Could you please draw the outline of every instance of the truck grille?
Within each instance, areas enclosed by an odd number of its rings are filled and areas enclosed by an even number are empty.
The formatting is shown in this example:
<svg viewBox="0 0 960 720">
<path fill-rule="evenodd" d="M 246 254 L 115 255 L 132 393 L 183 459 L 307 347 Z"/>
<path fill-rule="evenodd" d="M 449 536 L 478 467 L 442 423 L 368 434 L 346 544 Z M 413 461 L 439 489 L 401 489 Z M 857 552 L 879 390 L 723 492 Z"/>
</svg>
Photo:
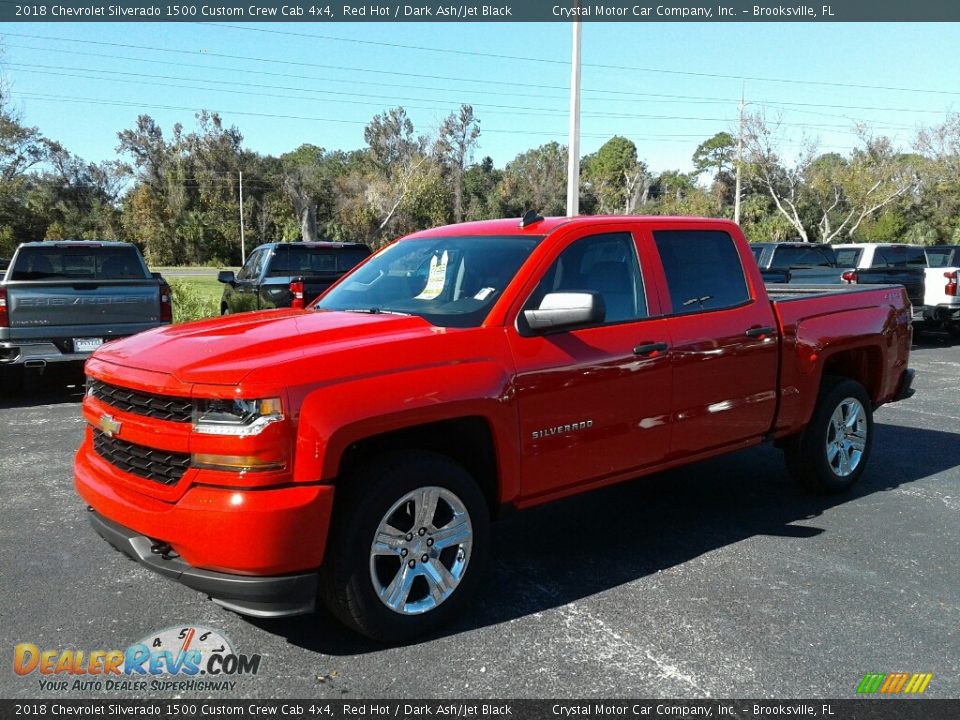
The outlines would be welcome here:
<svg viewBox="0 0 960 720">
<path fill-rule="evenodd" d="M 89 394 L 105 403 L 124 411 L 172 422 L 191 422 L 193 406 L 191 400 L 187 398 L 159 395 L 113 386 L 93 378 L 88 378 Z"/>
<path fill-rule="evenodd" d="M 166 485 L 172 485 L 179 481 L 190 465 L 190 455 L 145 447 L 110 437 L 94 428 L 93 433 L 93 445 L 95 452 L 120 470 Z"/>
</svg>

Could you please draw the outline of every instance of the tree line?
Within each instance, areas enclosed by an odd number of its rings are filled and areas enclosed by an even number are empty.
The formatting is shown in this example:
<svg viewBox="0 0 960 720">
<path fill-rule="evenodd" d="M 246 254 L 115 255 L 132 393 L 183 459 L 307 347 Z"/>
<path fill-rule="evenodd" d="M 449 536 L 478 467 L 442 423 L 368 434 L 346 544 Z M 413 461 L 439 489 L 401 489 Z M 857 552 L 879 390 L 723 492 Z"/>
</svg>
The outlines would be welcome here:
<svg viewBox="0 0 960 720">
<path fill-rule="evenodd" d="M 264 242 L 324 239 L 365 242 L 375 247 L 417 229 L 453 222 L 520 215 L 529 208 L 551 216 L 565 213 L 567 147 L 553 141 L 525 151 L 498 169 L 489 157 L 476 158 L 483 127 L 469 104 L 451 113 L 434 133 L 418 132 L 402 106 L 376 114 L 364 128 L 364 147 L 352 151 L 330 150 L 308 142 L 276 158 L 246 149 L 239 128 L 225 126 L 217 113 L 199 112 L 190 131 L 178 123 L 167 132 L 148 114 L 117 134 L 117 159 L 89 164 L 37 129 L 25 125 L 4 96 L 0 98 L 0 256 L 8 257 L 18 243 L 31 240 L 84 239 L 126 240 L 140 245 L 151 264 L 236 264 L 240 262 L 241 173 L 246 250 Z M 749 240 L 858 241 L 936 243 L 960 243 L 960 115 L 951 115 L 940 125 L 918 131 L 910 153 L 859 126 L 857 147 L 845 154 L 819 151 L 816 143 L 806 143 L 797 157 L 789 158 L 778 138 L 777 121 L 758 115 L 746 116 L 738 135 L 723 131 L 703 140 L 691 158 L 692 170 L 652 171 L 631 139 L 615 135 L 581 162 L 581 212 L 585 214 L 650 214 L 734 217 L 736 167 L 741 166 L 740 221 Z"/>
</svg>

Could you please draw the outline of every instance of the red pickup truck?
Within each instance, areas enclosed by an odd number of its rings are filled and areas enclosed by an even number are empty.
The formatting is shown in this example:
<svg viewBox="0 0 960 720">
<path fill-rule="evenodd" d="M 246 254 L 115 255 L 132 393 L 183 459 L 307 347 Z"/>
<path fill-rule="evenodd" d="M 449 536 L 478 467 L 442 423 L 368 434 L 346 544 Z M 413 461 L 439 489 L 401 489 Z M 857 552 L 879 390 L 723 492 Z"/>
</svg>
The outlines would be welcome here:
<svg viewBox="0 0 960 720">
<path fill-rule="evenodd" d="M 75 460 L 75 483 L 97 531 L 118 550 L 240 613 L 267 618 L 309 612 L 320 596 L 346 624 L 373 638 L 392 642 L 419 634 L 458 614 L 479 580 L 490 542 L 489 522 L 500 514 L 772 440 L 783 448 L 792 474 L 812 492 L 842 492 L 861 477 L 871 452 L 874 408 L 912 394 L 910 305 L 902 287 L 770 287 L 769 294 L 738 226 L 723 220 L 651 217 L 524 218 L 448 226 L 414 234 L 389 245 L 348 274 L 307 309 L 276 309 L 158 329 L 103 346 L 87 363 L 86 434 Z"/>
</svg>

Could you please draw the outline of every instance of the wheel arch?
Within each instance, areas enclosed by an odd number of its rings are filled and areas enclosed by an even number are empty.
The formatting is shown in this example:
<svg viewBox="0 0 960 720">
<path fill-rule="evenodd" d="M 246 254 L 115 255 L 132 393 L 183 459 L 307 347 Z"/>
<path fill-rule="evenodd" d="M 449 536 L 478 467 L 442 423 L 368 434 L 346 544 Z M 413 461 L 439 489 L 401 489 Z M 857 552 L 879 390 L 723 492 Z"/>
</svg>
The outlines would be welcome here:
<svg viewBox="0 0 960 720">
<path fill-rule="evenodd" d="M 496 440 L 487 418 L 474 415 L 453 418 L 410 426 L 362 438 L 350 444 L 341 456 L 337 474 L 338 478 L 350 477 L 351 472 L 372 458 L 403 451 L 425 451 L 448 457 L 464 467 L 479 485 L 494 518 L 499 514 L 501 507 L 501 476 L 497 461 Z"/>
</svg>

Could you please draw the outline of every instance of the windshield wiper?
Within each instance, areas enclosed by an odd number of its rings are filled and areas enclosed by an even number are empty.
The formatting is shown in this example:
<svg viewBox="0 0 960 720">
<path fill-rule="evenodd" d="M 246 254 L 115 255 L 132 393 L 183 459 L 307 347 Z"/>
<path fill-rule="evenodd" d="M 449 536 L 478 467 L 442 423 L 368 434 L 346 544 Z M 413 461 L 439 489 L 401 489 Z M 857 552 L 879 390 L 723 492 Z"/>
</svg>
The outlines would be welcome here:
<svg viewBox="0 0 960 720">
<path fill-rule="evenodd" d="M 404 316 L 409 316 L 411 313 L 406 313 L 384 309 L 377 307 L 371 307 L 369 308 L 355 308 L 343 309 L 342 312 L 348 312 L 368 314 L 388 314 Z"/>
</svg>

